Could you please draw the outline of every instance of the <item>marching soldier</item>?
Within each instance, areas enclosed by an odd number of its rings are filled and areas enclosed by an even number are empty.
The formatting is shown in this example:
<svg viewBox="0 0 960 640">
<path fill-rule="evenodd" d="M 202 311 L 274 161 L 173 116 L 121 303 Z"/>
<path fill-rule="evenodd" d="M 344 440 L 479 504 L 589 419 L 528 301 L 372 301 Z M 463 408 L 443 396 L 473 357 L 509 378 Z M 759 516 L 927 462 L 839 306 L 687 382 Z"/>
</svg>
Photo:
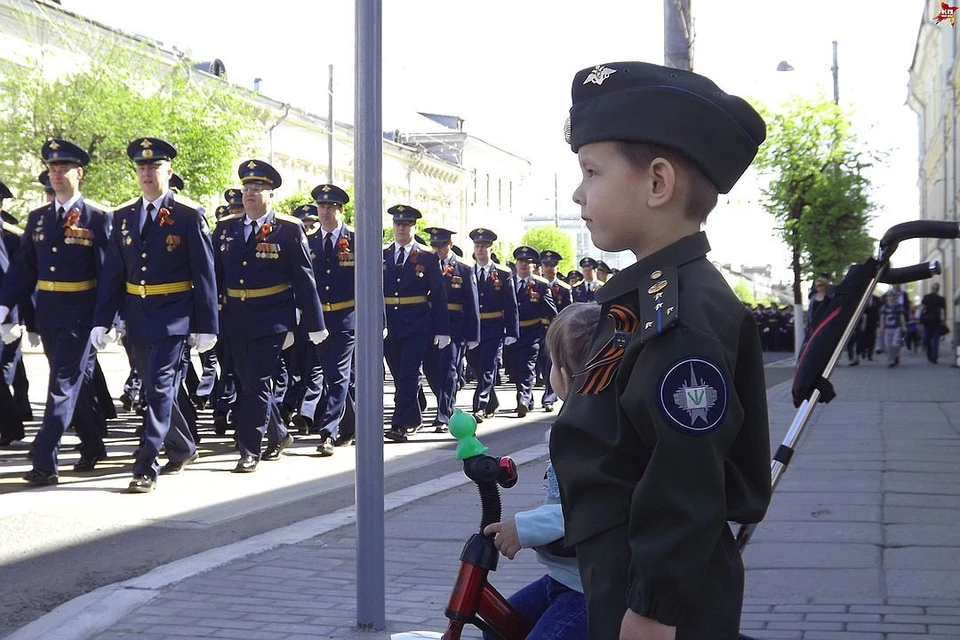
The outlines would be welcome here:
<svg viewBox="0 0 960 640">
<path fill-rule="evenodd" d="M 22 355 L 20 349 L 21 337 L 11 332 L 8 344 L 5 340 L 0 351 L 0 447 L 7 447 L 15 441 L 22 440 L 25 436 L 23 422 L 25 418 L 15 396 L 10 390 L 15 383 L 16 372 L 22 365 Z M 23 232 L 16 224 L 16 218 L 3 209 L 3 200 L 14 197 L 4 183 L 0 182 L 0 216 L 2 220 L 0 228 L 0 287 L 10 264 L 10 259 L 19 248 Z M 19 315 L 25 315 L 27 306 L 31 304 L 29 295 L 12 311 L 8 320 L 11 324 L 19 322 Z M 32 320 L 26 324 L 32 328 Z"/>
<path fill-rule="evenodd" d="M 532 391 L 535 377 L 537 361 L 546 331 L 546 326 L 558 313 L 549 284 L 545 279 L 532 273 L 532 265 L 539 261 L 539 255 L 532 247 L 520 246 L 514 252 L 517 268 L 515 279 L 519 324 L 519 339 L 515 345 L 515 357 L 512 377 L 517 390 L 517 414 L 521 419 L 533 408 Z"/>
<path fill-rule="evenodd" d="M 384 341 L 384 354 L 395 384 L 395 403 L 390 429 L 385 435 L 388 439 L 398 442 L 407 441 L 407 433 L 414 433 L 421 427 L 422 409 L 418 401 L 420 368 L 431 340 L 441 350 L 450 345 L 450 327 L 446 296 L 437 257 L 413 238 L 412 227 L 422 214 L 412 206 L 396 205 L 387 210 L 393 218 L 394 242 L 384 250 L 384 295 L 387 334 Z"/>
<path fill-rule="evenodd" d="M 572 288 L 557 276 L 557 266 L 563 258 L 559 253 L 551 250 L 544 250 L 540 255 L 544 278 L 548 283 L 558 313 L 572 303 Z M 552 363 L 547 349 L 541 348 L 540 356 L 538 363 L 540 374 L 544 381 L 545 389 L 542 400 L 542 405 L 546 412 L 552 412 L 557 398 L 557 392 L 553 389 L 550 379 L 550 372 Z"/>
<path fill-rule="evenodd" d="M 201 353 L 213 348 L 219 331 L 212 246 L 200 205 L 168 190 L 173 171 L 171 163 L 178 153 L 172 145 L 157 138 L 142 137 L 129 142 L 126 155 L 134 162 L 142 195 L 120 206 L 114 213 L 114 223 L 103 278 L 99 284 L 92 341 L 99 350 L 107 344 L 106 334 L 121 306 L 126 326 L 125 340 L 129 343 L 136 368 L 142 378 L 146 408 L 143 435 L 127 493 L 148 493 L 155 489 L 158 474 L 176 474 L 197 458 L 196 444 L 179 402 L 183 356 L 188 336 Z M 161 469 L 156 457 L 163 445 L 169 462 Z"/>
<path fill-rule="evenodd" d="M 239 400 L 235 416 L 241 457 L 233 472 L 248 473 L 256 471 L 260 460 L 277 460 L 293 440 L 281 418 L 273 384 L 284 345 L 289 346 L 296 329 L 298 308 L 309 340 L 314 345 L 321 343 L 327 336 L 305 234 L 298 218 L 276 213 L 272 208 L 275 189 L 281 185 L 281 176 L 270 164 L 259 160 L 249 160 L 239 166 L 239 175 L 243 184 L 244 216 L 234 215 L 222 219 L 216 231 L 218 280 L 226 331 L 230 343 L 240 387 Z M 264 431 L 269 439 L 267 449 L 260 455 Z"/>
<path fill-rule="evenodd" d="M 519 334 L 516 292 L 512 284 L 512 271 L 492 261 L 491 245 L 499 237 L 493 231 L 479 227 L 470 232 L 469 237 L 474 243 L 474 275 L 478 289 L 480 328 L 480 346 L 467 352 L 473 361 L 472 366 L 477 376 L 477 385 L 473 400 L 473 414 L 478 423 L 494 415 L 499 405 L 495 387 L 497 373 L 502 356 L 502 347 L 516 344 Z"/>
<path fill-rule="evenodd" d="M 460 261 L 452 250 L 451 230 L 433 227 L 424 230 L 430 234 L 430 243 L 438 258 L 447 300 L 447 309 L 449 314 L 451 343 L 449 349 L 430 345 L 424 364 L 424 373 L 437 400 L 437 416 L 433 424 L 437 433 L 446 432 L 453 413 L 458 387 L 459 376 L 458 369 L 465 349 L 473 350 L 479 345 L 480 337 L 477 285 L 470 266 Z"/>
<path fill-rule="evenodd" d="M 590 257 L 585 257 L 580 260 L 579 265 L 582 269 L 583 281 L 573 289 L 573 300 L 576 302 L 593 302 L 595 299 L 595 294 L 597 290 L 602 284 L 599 280 L 595 279 L 595 271 L 599 264 L 597 261 Z"/>
<path fill-rule="evenodd" d="M 597 262 L 597 266 L 596 270 L 597 278 L 600 283 L 606 283 L 610 275 L 612 275 L 612 269 L 603 261 L 601 260 Z"/>
<path fill-rule="evenodd" d="M 7 319 L 10 309 L 37 289 L 36 322 L 50 370 L 47 399 L 42 426 L 33 443 L 33 468 L 23 476 L 29 484 L 37 486 L 52 485 L 58 482 L 57 454 L 61 437 L 72 422 L 82 443 L 80 460 L 74 467 L 74 471 L 91 471 L 107 454 L 93 412 L 94 404 L 89 385 L 94 360 L 90 339 L 98 279 L 101 274 L 111 219 L 104 209 L 81 195 L 80 186 L 90 156 L 78 146 L 65 140 L 53 139 L 42 145 L 41 156 L 48 168 L 55 195 L 53 202 L 29 213 L 21 246 L 11 261 L 0 294 L 0 323 Z"/>
<path fill-rule="evenodd" d="M 354 297 L 355 283 L 355 232 L 341 220 L 343 206 L 349 202 L 349 195 L 341 188 L 331 184 L 320 184 L 310 192 L 315 201 L 312 214 L 308 212 L 306 217 L 314 216 L 319 223 L 308 237 L 317 288 L 329 336 L 319 347 L 309 352 L 305 369 L 305 391 L 298 415 L 294 417 L 294 424 L 300 428 L 301 436 L 319 428 L 320 440 L 317 451 L 323 458 L 332 455 L 336 446 L 344 445 L 353 440 L 355 425 L 343 423 L 348 405 L 352 408 L 354 397 L 350 390 L 352 366 L 355 343 L 356 318 Z"/>
<path fill-rule="evenodd" d="M 572 270 L 567 273 L 566 281 L 571 287 L 571 295 L 574 301 L 576 301 L 576 289 L 583 280 L 583 275 L 580 271 Z"/>
</svg>

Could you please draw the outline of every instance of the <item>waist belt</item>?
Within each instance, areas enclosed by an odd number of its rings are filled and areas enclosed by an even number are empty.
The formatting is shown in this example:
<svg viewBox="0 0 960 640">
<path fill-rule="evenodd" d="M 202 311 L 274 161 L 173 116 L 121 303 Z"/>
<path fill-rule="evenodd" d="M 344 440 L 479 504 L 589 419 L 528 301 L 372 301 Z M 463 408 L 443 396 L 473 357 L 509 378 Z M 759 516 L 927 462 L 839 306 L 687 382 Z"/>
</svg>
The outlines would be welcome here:
<svg viewBox="0 0 960 640">
<path fill-rule="evenodd" d="M 332 312 L 352 308 L 354 307 L 355 301 L 353 300 L 344 301 L 333 303 L 322 303 L 322 310 L 325 312 Z"/>
<path fill-rule="evenodd" d="M 149 296 L 164 295 L 189 291 L 193 288 L 193 281 L 180 281 L 171 283 L 151 285 L 138 285 L 128 282 L 126 284 L 126 291 L 128 294 L 137 295 L 143 298 Z"/>
<path fill-rule="evenodd" d="M 37 288 L 42 291 L 55 292 L 82 292 L 91 290 L 96 288 L 97 281 L 93 279 L 84 281 L 72 282 L 41 280 L 37 280 Z"/>
<path fill-rule="evenodd" d="M 494 312 L 486 312 L 480 314 L 480 320 L 486 320 L 502 318 L 504 317 L 504 311 L 496 311 Z"/>
<path fill-rule="evenodd" d="M 390 305 L 402 305 L 421 304 L 429 302 L 427 296 L 409 296 L 407 297 L 385 297 L 384 300 L 385 304 Z"/>
<path fill-rule="evenodd" d="M 528 327 L 538 325 L 544 322 L 544 318 L 535 318 L 533 319 L 520 321 L 519 324 L 520 327 Z"/>
<path fill-rule="evenodd" d="M 290 289 L 290 284 L 282 284 L 270 287 L 251 289 L 227 289 L 227 296 L 233 298 L 239 298 L 242 302 L 248 298 L 256 298 L 270 296 Z"/>
<path fill-rule="evenodd" d="M 447 306 L 448 311 L 463 311 L 463 304 L 452 303 L 448 303 Z"/>
</svg>

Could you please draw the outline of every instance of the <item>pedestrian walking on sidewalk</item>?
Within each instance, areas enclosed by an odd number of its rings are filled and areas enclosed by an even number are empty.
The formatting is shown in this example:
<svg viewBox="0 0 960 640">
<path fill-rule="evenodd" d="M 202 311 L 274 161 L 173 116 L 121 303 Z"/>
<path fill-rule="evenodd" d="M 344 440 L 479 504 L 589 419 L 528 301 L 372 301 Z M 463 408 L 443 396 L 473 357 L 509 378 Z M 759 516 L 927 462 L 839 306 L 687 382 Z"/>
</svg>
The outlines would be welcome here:
<svg viewBox="0 0 960 640">
<path fill-rule="evenodd" d="M 511 519 L 488 525 L 482 533 L 495 536 L 494 543 L 501 554 L 512 560 L 523 547 L 536 549 L 538 561 L 548 568 L 548 573 L 511 596 L 508 601 L 534 625 L 526 640 L 587 640 L 588 634 L 585 601 L 574 549 L 564 545 L 564 527 L 559 485 L 552 464 L 548 461 L 543 486 L 546 495 L 543 505 L 531 510 L 519 512 Z M 556 317 L 547 332 L 546 347 L 551 356 L 552 365 L 549 374 L 553 388 L 559 398 L 565 399 L 574 382 L 573 373 L 580 371 L 587 355 L 591 337 L 600 319 L 600 307 L 593 303 L 573 303 Z"/>
<path fill-rule="evenodd" d="M 904 308 L 897 300 L 898 292 L 891 290 L 885 294 L 885 301 L 880 310 L 881 324 L 883 331 L 884 348 L 887 354 L 888 367 L 892 368 L 900 364 L 900 349 L 906 329 L 906 318 Z"/>
<path fill-rule="evenodd" d="M 946 319 L 946 302 L 944 297 L 939 295 L 940 283 L 932 283 L 930 292 L 922 298 L 920 316 L 923 327 L 923 346 L 929 362 L 934 364 L 938 363 L 941 333 Z"/>
</svg>

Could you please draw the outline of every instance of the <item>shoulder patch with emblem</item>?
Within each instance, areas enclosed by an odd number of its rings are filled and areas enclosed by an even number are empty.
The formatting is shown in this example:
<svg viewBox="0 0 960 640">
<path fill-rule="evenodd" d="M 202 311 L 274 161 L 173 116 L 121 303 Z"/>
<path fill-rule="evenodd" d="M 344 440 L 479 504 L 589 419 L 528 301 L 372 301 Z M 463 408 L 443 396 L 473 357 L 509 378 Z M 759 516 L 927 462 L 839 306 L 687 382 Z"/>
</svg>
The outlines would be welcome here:
<svg viewBox="0 0 960 640">
<path fill-rule="evenodd" d="M 659 387 L 659 408 L 669 424 L 679 431 L 693 435 L 705 435 L 717 429 L 727 413 L 728 405 L 728 387 L 726 379 L 719 366 L 705 357 L 688 357 L 674 364 L 663 374 Z"/>
</svg>

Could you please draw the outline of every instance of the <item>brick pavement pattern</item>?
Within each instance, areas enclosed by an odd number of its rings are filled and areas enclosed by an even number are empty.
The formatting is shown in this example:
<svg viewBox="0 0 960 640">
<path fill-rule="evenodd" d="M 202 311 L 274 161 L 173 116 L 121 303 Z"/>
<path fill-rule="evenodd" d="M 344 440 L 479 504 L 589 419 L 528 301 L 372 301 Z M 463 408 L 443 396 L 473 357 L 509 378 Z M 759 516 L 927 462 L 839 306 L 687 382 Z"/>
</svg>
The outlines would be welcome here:
<svg viewBox="0 0 960 640">
<path fill-rule="evenodd" d="M 960 638 L 960 382 L 960 370 L 927 364 L 922 357 L 906 356 L 902 367 L 890 370 L 878 362 L 838 368 L 832 378 L 839 395 L 830 405 L 819 406 L 776 493 L 768 515 L 745 552 L 747 590 L 742 629 L 757 640 L 891 640 Z M 386 517 L 387 631 L 367 632 L 355 629 L 355 530 L 352 525 L 303 542 L 243 558 L 175 584 L 96 637 L 103 640 L 184 637 L 235 638 L 389 638 L 392 631 L 444 629 L 443 611 L 455 576 L 462 542 L 478 527 L 480 502 L 470 484 L 392 510 Z M 504 493 L 504 514 L 541 503 L 542 459 L 522 466 L 520 484 Z M 506 595 L 543 574 L 529 551 L 513 561 L 502 560 L 492 580 Z M 781 440 L 795 414 L 787 383 L 770 389 L 771 436 L 774 446 Z M 463 637 L 480 638 L 476 631 Z"/>
</svg>

